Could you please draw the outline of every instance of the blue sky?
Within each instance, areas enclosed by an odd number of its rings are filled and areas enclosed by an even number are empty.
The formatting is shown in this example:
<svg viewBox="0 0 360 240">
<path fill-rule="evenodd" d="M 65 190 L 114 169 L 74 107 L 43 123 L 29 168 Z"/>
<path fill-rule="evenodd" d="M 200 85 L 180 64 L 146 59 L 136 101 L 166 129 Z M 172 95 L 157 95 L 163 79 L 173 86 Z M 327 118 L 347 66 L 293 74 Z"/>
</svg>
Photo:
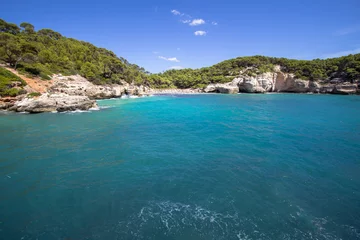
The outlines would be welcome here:
<svg viewBox="0 0 360 240">
<path fill-rule="evenodd" d="M 321 0 L 308 0 L 296 1 L 240 0 L 204 1 L 200 0 L 162 1 L 131 0 L 127 1 L 98 1 L 89 0 L 85 1 L 67 0 L 53 2 L 48 0 L 19 0 L 15 1 L 1 1 L 0 18 L 12 23 L 31 22 L 37 30 L 44 28 L 50 28 L 66 36 L 90 42 L 99 47 L 104 47 L 152 72 L 158 72 L 173 68 L 198 68 L 212 65 L 221 61 L 240 56 L 259 55 L 305 59 L 333 57 L 360 52 L 360 0 L 329 1 Z"/>
</svg>

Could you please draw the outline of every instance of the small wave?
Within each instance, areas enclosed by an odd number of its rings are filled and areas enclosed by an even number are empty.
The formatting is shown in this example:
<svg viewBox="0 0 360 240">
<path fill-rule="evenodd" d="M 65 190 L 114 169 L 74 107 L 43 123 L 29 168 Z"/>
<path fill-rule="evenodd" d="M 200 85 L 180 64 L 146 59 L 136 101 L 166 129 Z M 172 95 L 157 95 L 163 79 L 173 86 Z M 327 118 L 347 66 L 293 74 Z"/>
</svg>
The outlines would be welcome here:
<svg viewBox="0 0 360 240">
<path fill-rule="evenodd" d="M 84 113 L 88 113 L 92 111 L 86 110 L 80 110 L 78 109 L 73 111 L 69 111 L 59 112 L 62 113 L 69 114 Z"/>
<path fill-rule="evenodd" d="M 115 106 L 101 106 L 99 107 L 101 111 L 103 109 L 113 108 Z"/>
</svg>

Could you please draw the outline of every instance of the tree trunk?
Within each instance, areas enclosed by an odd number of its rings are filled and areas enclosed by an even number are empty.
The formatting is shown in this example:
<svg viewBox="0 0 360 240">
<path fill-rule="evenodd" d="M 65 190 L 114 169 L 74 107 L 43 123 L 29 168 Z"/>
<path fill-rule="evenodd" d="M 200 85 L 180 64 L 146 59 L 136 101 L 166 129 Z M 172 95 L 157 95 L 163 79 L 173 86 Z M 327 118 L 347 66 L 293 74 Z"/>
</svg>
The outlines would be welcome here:
<svg viewBox="0 0 360 240">
<path fill-rule="evenodd" d="M 14 68 L 16 71 L 17 67 L 17 66 L 20 60 L 21 62 L 22 58 L 20 57 L 15 63 Z"/>
</svg>

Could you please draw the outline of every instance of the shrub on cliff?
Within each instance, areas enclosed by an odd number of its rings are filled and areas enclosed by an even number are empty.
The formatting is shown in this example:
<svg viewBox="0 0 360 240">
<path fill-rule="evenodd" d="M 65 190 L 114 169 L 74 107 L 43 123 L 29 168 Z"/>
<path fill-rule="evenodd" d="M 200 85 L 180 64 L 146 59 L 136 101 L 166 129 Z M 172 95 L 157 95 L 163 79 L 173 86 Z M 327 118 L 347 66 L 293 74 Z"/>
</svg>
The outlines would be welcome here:
<svg viewBox="0 0 360 240">
<path fill-rule="evenodd" d="M 41 96 L 41 93 L 38 92 L 34 92 L 27 95 L 28 98 L 29 96 L 29 98 Z"/>
<path fill-rule="evenodd" d="M 16 96 L 20 94 L 24 93 L 21 88 L 26 85 L 26 82 L 14 74 L 7 70 L 1 67 L 0 68 L 0 96 Z"/>
</svg>

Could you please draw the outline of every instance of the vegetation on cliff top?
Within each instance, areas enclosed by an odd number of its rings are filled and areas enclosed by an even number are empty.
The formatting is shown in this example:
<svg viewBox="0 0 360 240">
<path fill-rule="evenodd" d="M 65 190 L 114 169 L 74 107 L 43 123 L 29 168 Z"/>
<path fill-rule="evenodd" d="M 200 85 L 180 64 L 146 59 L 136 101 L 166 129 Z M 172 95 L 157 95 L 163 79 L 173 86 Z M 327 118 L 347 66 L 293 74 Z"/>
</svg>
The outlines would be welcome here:
<svg viewBox="0 0 360 240">
<path fill-rule="evenodd" d="M 222 83 L 231 81 L 235 77 L 239 76 L 240 71 L 247 69 L 246 74 L 251 76 L 273 70 L 275 65 L 280 65 L 282 72 L 293 73 L 299 78 L 313 80 L 313 81 L 336 78 L 341 78 L 352 83 L 360 78 L 360 54 L 330 59 L 298 60 L 260 56 L 243 57 L 227 60 L 212 66 L 199 69 L 170 70 L 157 74 L 151 74 L 135 64 L 130 64 L 126 59 L 117 57 L 114 53 L 106 49 L 96 47 L 90 43 L 65 37 L 50 29 L 35 30 L 34 26 L 28 23 L 22 23 L 18 26 L 0 19 L 0 60 L 21 72 L 31 75 L 39 76 L 43 79 L 49 79 L 51 74 L 60 73 L 64 75 L 79 74 L 96 84 L 118 83 L 122 80 L 138 85 L 142 84 L 155 88 L 201 88 L 211 83 Z"/>
<path fill-rule="evenodd" d="M 146 76 L 148 73 L 142 68 L 134 64 L 129 63 L 126 59 L 117 57 L 114 53 L 106 49 L 96 47 L 90 43 L 69 38 L 64 37 L 61 34 L 50 29 L 42 29 L 37 32 L 32 24 L 28 23 L 22 23 L 18 26 L 0 19 L 0 60 L 19 71 L 29 75 L 41 77 L 43 79 L 49 79 L 52 74 L 56 73 L 60 73 L 64 75 L 80 74 L 96 84 L 118 83 L 122 80 L 136 84 L 146 84 Z"/>
</svg>

